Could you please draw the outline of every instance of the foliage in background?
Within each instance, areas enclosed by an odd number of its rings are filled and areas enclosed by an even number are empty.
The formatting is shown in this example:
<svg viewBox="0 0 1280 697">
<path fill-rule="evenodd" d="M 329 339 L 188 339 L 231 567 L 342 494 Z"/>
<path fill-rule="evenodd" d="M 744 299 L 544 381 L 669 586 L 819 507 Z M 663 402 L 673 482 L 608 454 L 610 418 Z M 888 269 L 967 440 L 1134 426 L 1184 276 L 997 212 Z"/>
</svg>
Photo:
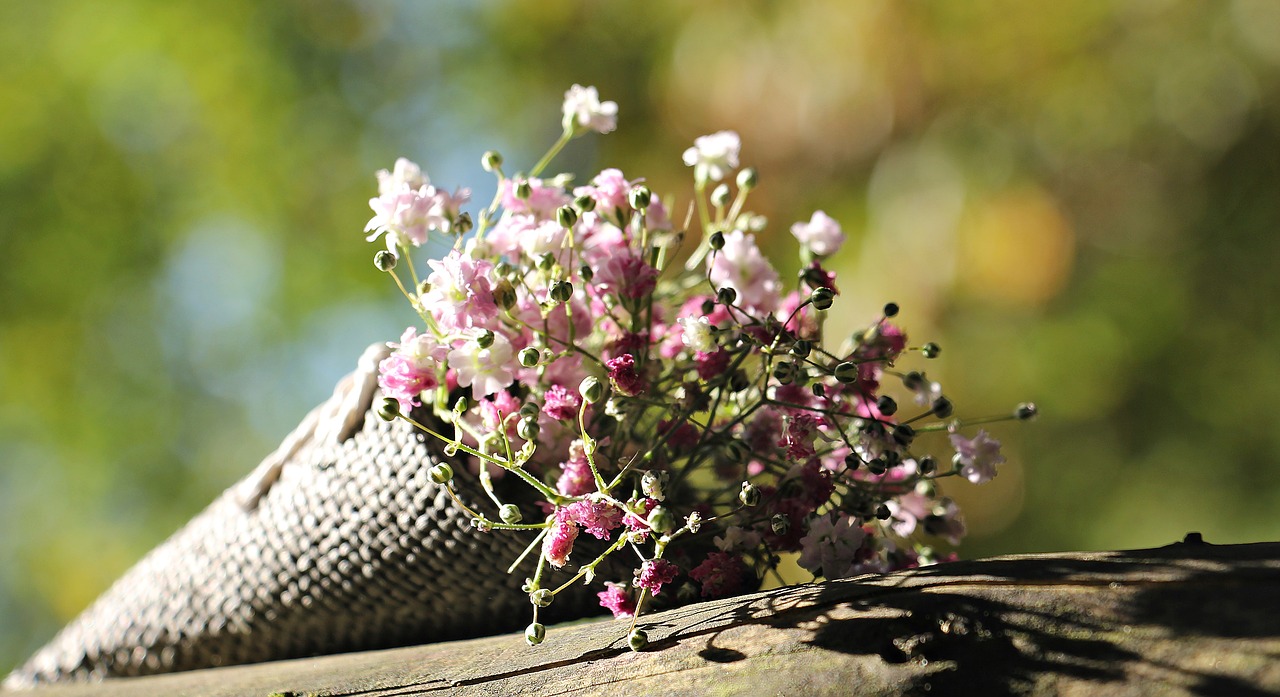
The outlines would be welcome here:
<svg viewBox="0 0 1280 697">
<path fill-rule="evenodd" d="M 137 558 L 258 461 L 372 341 L 399 333 L 398 305 L 361 260 L 369 173 L 403 152 L 445 181 L 492 193 L 473 157 L 496 132 L 509 159 L 530 159 L 514 144 L 552 139 L 558 125 L 545 120 L 567 83 L 592 84 L 629 108 L 617 137 L 574 143 L 566 169 L 625 159 L 663 191 L 684 176 L 677 157 L 692 138 L 717 127 L 738 130 L 764 173 L 752 205 L 776 221 L 799 220 L 819 206 L 841 222 L 852 239 L 838 260 L 848 317 L 868 317 L 888 299 L 902 304 L 918 334 L 944 338 L 936 376 L 968 400 L 956 407 L 982 414 L 1032 396 L 1047 416 L 1006 441 L 1011 466 L 973 501 L 958 490 L 972 533 L 966 554 L 1160 545 L 1198 528 L 1213 542 L 1280 538 L 1280 434 L 1264 415 L 1280 398 L 1278 284 L 1272 266 L 1280 251 L 1280 7 L 1265 0 L 1086 2 L 1053 6 L 1000 1 L 922 6 L 818 0 L 800 3 L 600 3 L 567 1 L 463 3 L 66 1 L 0 4 L 0 281 L 0 667 L 18 662 Z M 971 365 L 999 366 L 998 374 L 967 375 Z"/>
</svg>

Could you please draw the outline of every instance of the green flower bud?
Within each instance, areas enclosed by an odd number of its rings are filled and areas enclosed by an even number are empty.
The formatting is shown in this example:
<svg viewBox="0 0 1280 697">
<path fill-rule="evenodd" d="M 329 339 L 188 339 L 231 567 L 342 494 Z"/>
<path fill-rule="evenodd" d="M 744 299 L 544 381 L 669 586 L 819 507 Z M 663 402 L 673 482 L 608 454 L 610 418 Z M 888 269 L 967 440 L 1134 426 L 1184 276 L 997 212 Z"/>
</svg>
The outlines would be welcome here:
<svg viewBox="0 0 1280 697">
<path fill-rule="evenodd" d="M 858 374 L 858 366 L 854 363 L 845 361 L 837 365 L 833 371 L 834 376 L 840 383 L 847 384 L 854 382 L 857 378 Z"/>
<path fill-rule="evenodd" d="M 431 467 L 428 472 L 430 479 L 435 483 L 443 485 L 447 483 L 453 478 L 454 474 L 452 467 L 444 462 Z"/>
<path fill-rule="evenodd" d="M 715 187 L 711 194 L 711 202 L 718 207 L 722 207 L 728 204 L 731 196 L 730 190 L 727 184 L 722 183 Z"/>
<path fill-rule="evenodd" d="M 525 633 L 525 638 L 528 645 L 533 646 L 542 643 L 545 637 L 545 625 L 535 622 L 528 626 Z"/>
<path fill-rule="evenodd" d="M 812 392 L 815 397 L 821 398 L 825 398 L 825 385 L 821 383 L 814 383 L 812 386 Z"/>
<path fill-rule="evenodd" d="M 744 506 L 753 507 L 759 504 L 761 496 L 759 488 L 749 482 L 743 482 L 738 496 L 740 501 Z"/>
<path fill-rule="evenodd" d="M 594 276 L 594 271 L 588 264 L 584 264 L 579 267 L 579 277 L 585 282 L 590 282 Z"/>
<path fill-rule="evenodd" d="M 646 632 L 642 629 L 636 628 L 630 634 L 628 638 L 628 644 L 632 651 L 638 652 L 644 649 L 648 644 L 648 637 Z"/>
<path fill-rule="evenodd" d="M 493 172 L 502 166 L 503 160 L 502 156 L 496 151 L 491 150 L 485 152 L 482 156 L 482 168 L 487 172 Z"/>
<path fill-rule="evenodd" d="M 555 256 L 549 253 L 545 253 L 538 256 L 536 260 L 536 265 L 539 270 L 544 271 L 550 271 L 556 263 L 556 259 Z"/>
<path fill-rule="evenodd" d="M 665 488 L 669 481 L 670 475 L 666 472 L 651 470 L 644 473 L 641 479 L 641 491 L 646 496 L 661 501 L 665 499 Z"/>
<path fill-rule="evenodd" d="M 384 272 L 389 272 L 396 267 L 398 259 L 394 254 L 386 250 L 381 250 L 374 255 L 374 264 L 377 269 Z"/>
<path fill-rule="evenodd" d="M 914 428 L 907 424 L 899 424 L 894 428 L 892 436 L 899 445 L 908 446 L 914 440 L 915 434 Z"/>
<path fill-rule="evenodd" d="M 924 456 L 918 461 L 917 465 L 921 474 L 926 475 L 934 473 L 937 469 L 937 460 L 932 456 Z"/>
<path fill-rule="evenodd" d="M 1038 409 L 1036 405 L 1030 402 L 1019 404 L 1015 411 L 1015 417 L 1019 420 L 1026 421 L 1035 418 L 1038 414 Z"/>
<path fill-rule="evenodd" d="M 530 368 L 535 367 L 538 363 L 540 356 L 538 350 L 532 347 L 525 347 L 518 352 L 518 360 L 523 367 Z"/>
<path fill-rule="evenodd" d="M 540 431 L 540 427 L 536 418 L 522 418 L 517 425 L 517 434 L 523 439 L 527 441 L 534 441 L 538 436 Z"/>
<path fill-rule="evenodd" d="M 567 302 L 572 296 L 574 289 L 572 283 L 565 281 L 557 281 L 551 286 L 550 295 L 552 299 L 560 303 Z"/>
<path fill-rule="evenodd" d="M 884 316 L 887 318 L 891 318 L 895 316 L 899 313 L 899 307 L 896 303 L 890 302 L 885 305 L 883 309 Z"/>
<path fill-rule="evenodd" d="M 922 348 L 922 352 L 925 357 L 929 359 L 935 358 L 940 354 L 941 350 L 940 345 L 934 342 L 928 342 Z"/>
<path fill-rule="evenodd" d="M 589 195 L 584 194 L 575 198 L 572 205 L 580 211 L 585 212 L 593 211 L 596 206 L 596 202 L 594 198 Z"/>
<path fill-rule="evenodd" d="M 517 199 L 522 200 L 528 200 L 531 195 L 531 184 L 526 180 L 520 180 L 515 185 L 514 192 Z"/>
<path fill-rule="evenodd" d="M 476 344 L 482 349 L 490 348 L 493 344 L 496 336 L 492 330 L 485 329 L 480 334 L 476 336 Z"/>
<path fill-rule="evenodd" d="M 556 217 L 558 224 L 562 227 L 567 229 L 572 227 L 578 221 L 578 213 L 573 207 L 565 205 L 558 208 L 556 212 Z"/>
<path fill-rule="evenodd" d="M 748 388 L 752 384 L 744 369 L 738 369 L 731 377 L 729 383 L 730 389 L 735 392 L 740 392 Z"/>
<path fill-rule="evenodd" d="M 540 407 L 535 402 L 527 402 L 523 404 L 519 410 L 519 413 L 522 417 L 529 418 L 537 417 L 540 412 Z"/>
<path fill-rule="evenodd" d="M 655 531 L 659 533 L 669 533 L 677 527 L 677 522 L 675 516 L 667 509 L 663 506 L 659 505 L 654 507 L 649 513 L 648 520 L 650 527 Z"/>
<path fill-rule="evenodd" d="M 810 299 L 814 307 L 819 310 L 826 310 L 830 308 L 834 301 L 834 294 L 832 290 L 826 287 L 817 287 L 811 294 Z"/>
<path fill-rule="evenodd" d="M 460 415 L 466 412 L 470 407 L 468 399 L 464 396 L 460 396 L 453 406 L 453 412 Z"/>
<path fill-rule="evenodd" d="M 605 396 L 605 387 L 595 376 L 589 376 L 580 383 L 579 390 L 580 394 L 587 403 L 592 404 L 599 402 Z"/>
<path fill-rule="evenodd" d="M 737 173 L 736 181 L 739 188 L 744 191 L 748 191 L 756 187 L 758 183 L 758 174 L 755 168 L 748 167 L 741 170 Z"/>
<path fill-rule="evenodd" d="M 903 386 L 910 390 L 915 391 L 922 390 L 925 385 L 925 379 L 923 374 L 917 371 L 911 371 L 902 377 Z"/>
<path fill-rule="evenodd" d="M 932 413 L 939 418 L 945 419 L 952 415 L 953 411 L 953 405 L 949 399 L 942 395 L 932 403 Z"/>
<path fill-rule="evenodd" d="M 731 287 L 726 287 L 718 289 L 717 293 L 717 302 L 723 305 L 731 305 L 737 300 L 737 291 Z"/>
<path fill-rule="evenodd" d="M 453 222 L 451 232 L 457 235 L 463 235 L 472 230 L 474 225 L 470 212 L 461 212 L 457 218 Z"/>
<path fill-rule="evenodd" d="M 379 416 L 386 421 L 392 421 L 400 414 L 400 404 L 395 398 L 384 398 L 381 406 L 378 411 Z"/>
<path fill-rule="evenodd" d="M 629 191 L 628 198 L 631 208 L 637 211 L 646 210 L 649 206 L 652 199 L 652 192 L 647 186 L 641 185 L 637 185 Z"/>
<path fill-rule="evenodd" d="M 887 505 L 881 504 L 876 508 L 875 517 L 880 520 L 888 520 L 891 516 L 891 512 Z"/>
<path fill-rule="evenodd" d="M 511 282 L 503 277 L 492 289 L 492 294 L 496 304 L 503 309 L 510 309 L 515 306 L 517 299 L 515 290 Z"/>
<path fill-rule="evenodd" d="M 499 516 L 502 522 L 509 524 L 517 524 L 523 519 L 523 515 L 517 506 L 513 504 L 503 504 L 499 510 Z"/>
<path fill-rule="evenodd" d="M 780 383 L 785 385 L 793 382 L 796 374 L 796 368 L 795 364 L 784 361 L 776 364 L 773 369 L 772 374 Z"/>
<path fill-rule="evenodd" d="M 812 346 L 812 341 L 800 339 L 794 342 L 790 349 L 791 354 L 797 357 L 802 358 L 806 357 L 811 354 Z"/>
<path fill-rule="evenodd" d="M 895 414 L 898 408 L 896 401 L 891 397 L 887 395 L 882 395 L 877 399 L 876 406 L 877 410 L 884 416 L 891 416 Z"/>
<path fill-rule="evenodd" d="M 722 231 L 716 231 L 709 237 L 709 247 L 714 250 L 719 250 L 723 248 L 725 243 L 725 237 Z"/>
<path fill-rule="evenodd" d="M 791 525 L 791 521 L 789 517 L 783 514 L 774 514 L 770 521 L 771 528 L 776 535 L 786 535 L 789 531 Z"/>
<path fill-rule="evenodd" d="M 530 594 L 531 603 L 539 607 L 546 607 L 553 603 L 554 596 L 551 590 L 547 589 L 539 589 Z"/>
<path fill-rule="evenodd" d="M 700 512 L 694 510 L 686 519 L 686 526 L 689 528 L 690 532 L 695 534 L 699 532 L 703 522 L 703 518 Z"/>
</svg>

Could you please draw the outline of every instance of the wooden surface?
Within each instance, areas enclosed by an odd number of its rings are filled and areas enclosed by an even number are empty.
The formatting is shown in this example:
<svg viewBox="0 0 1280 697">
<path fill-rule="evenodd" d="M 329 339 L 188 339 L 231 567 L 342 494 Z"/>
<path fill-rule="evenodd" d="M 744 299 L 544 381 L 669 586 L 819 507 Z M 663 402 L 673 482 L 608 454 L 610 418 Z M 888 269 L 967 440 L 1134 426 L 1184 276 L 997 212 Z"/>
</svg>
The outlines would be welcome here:
<svg viewBox="0 0 1280 697">
<path fill-rule="evenodd" d="M 784 695 L 1011 694 L 1062 695 L 1280 695 L 1280 543 L 1221 545 L 1188 542 L 1151 550 L 1016 556 L 949 564 L 886 575 L 779 589 L 723 601 L 703 603 L 642 618 L 652 643 L 645 652 L 633 653 L 626 647 L 626 622 L 609 620 L 551 629 L 544 644 L 530 649 L 517 635 L 115 681 L 94 685 L 46 688 L 29 693 L 32 697 L 182 695 L 309 695 L 377 697 L 419 694 L 496 695 Z"/>
</svg>

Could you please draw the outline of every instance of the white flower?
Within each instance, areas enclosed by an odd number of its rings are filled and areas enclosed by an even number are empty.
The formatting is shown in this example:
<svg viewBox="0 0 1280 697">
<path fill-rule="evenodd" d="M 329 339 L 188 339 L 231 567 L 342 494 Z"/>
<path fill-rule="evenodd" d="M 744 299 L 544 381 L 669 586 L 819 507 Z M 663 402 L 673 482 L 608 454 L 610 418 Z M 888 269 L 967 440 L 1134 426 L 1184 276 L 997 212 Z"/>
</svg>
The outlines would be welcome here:
<svg viewBox="0 0 1280 697">
<path fill-rule="evenodd" d="M 456 372 L 458 385 L 462 387 L 471 386 L 473 395 L 477 398 L 495 393 L 513 383 L 515 366 L 512 347 L 508 339 L 500 333 L 494 335 L 493 343 L 487 348 L 482 348 L 474 341 L 468 341 L 448 353 L 448 363 Z"/>
<path fill-rule="evenodd" d="M 708 353 L 714 351 L 716 347 L 709 318 L 704 316 L 695 318 L 691 317 L 680 318 L 676 321 L 682 326 L 682 340 L 684 345 L 695 351 Z"/>
<path fill-rule="evenodd" d="M 695 167 L 695 178 L 700 181 L 721 181 L 729 171 L 738 167 L 741 143 L 739 135 L 732 131 L 721 131 L 714 134 L 695 138 L 694 145 L 683 153 L 683 160 L 686 165 Z"/>
<path fill-rule="evenodd" d="M 379 194 L 384 196 L 400 193 L 404 191 L 417 190 L 430 184 L 429 178 L 423 173 L 420 166 L 404 157 L 400 157 L 396 161 L 391 171 L 385 170 L 379 170 L 376 174 L 379 185 Z"/>
<path fill-rule="evenodd" d="M 816 575 L 820 573 L 827 579 L 847 578 L 864 571 L 861 564 L 855 559 L 867 536 L 867 532 L 857 525 L 857 520 L 841 512 L 838 519 L 833 522 L 831 514 L 820 516 L 811 521 L 808 533 L 800 540 L 802 549 L 798 564 Z"/>
<path fill-rule="evenodd" d="M 565 93 L 563 108 L 563 124 L 566 129 L 584 128 L 604 134 L 613 131 L 616 127 L 618 105 L 612 101 L 600 102 L 597 90 L 594 86 L 585 87 L 575 84 Z"/>
<path fill-rule="evenodd" d="M 814 212 L 809 223 L 797 222 L 791 228 L 791 233 L 806 247 L 814 254 L 821 256 L 833 254 L 843 245 L 845 238 L 839 223 L 820 210 Z"/>
</svg>

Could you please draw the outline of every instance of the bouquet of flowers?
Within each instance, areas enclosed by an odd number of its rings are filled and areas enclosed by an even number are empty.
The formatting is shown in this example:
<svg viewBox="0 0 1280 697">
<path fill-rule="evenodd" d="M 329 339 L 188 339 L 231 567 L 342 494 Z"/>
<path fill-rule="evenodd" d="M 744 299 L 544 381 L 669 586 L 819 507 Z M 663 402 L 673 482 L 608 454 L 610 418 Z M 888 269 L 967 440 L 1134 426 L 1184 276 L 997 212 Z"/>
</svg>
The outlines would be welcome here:
<svg viewBox="0 0 1280 697">
<path fill-rule="evenodd" d="M 699 138 L 682 156 L 693 171 L 692 199 L 682 220 L 672 219 L 678 205 L 612 168 L 575 187 L 569 174 L 544 175 L 557 153 L 573 138 L 615 129 L 618 105 L 600 101 L 596 88 L 575 86 L 564 96 L 562 136 L 528 172 L 507 175 L 500 154 L 485 152 L 481 164 L 498 179 L 497 195 L 474 219 L 464 209 L 470 191 L 439 189 L 408 159 L 380 172 L 367 239 L 385 244 L 373 261 L 396 282 L 421 322 L 406 329 L 380 367 L 383 419 L 406 419 L 442 444 L 455 465 L 471 467 L 490 500 L 465 508 L 477 533 L 528 535 L 529 546 L 508 572 L 536 553 L 537 569 L 524 583 L 534 615 L 525 637 L 534 645 L 546 635 L 537 613 L 573 584 L 601 580 L 600 603 L 617 617 L 631 617 L 630 646 L 639 651 L 648 639 L 635 620 L 649 606 L 754 591 L 790 552 L 813 575 L 833 579 L 941 562 L 930 540 L 958 543 L 966 528 L 955 502 L 939 494 L 938 479 L 991 480 L 1003 460 L 999 442 L 974 424 L 1035 416 L 1031 403 L 999 416 L 959 420 L 938 382 L 900 364 L 937 356 L 937 344 L 912 345 L 894 320 L 900 308 L 891 303 L 854 336 L 828 336 L 823 324 L 839 293 L 836 276 L 823 264 L 845 241 L 840 225 L 821 211 L 792 226 L 803 268 L 794 284 L 784 282 L 754 241 L 767 222 L 745 207 L 758 173 L 739 166 L 740 138 L 728 130 Z M 433 234 L 453 239 L 453 248 L 421 277 L 407 257 Z M 502 499 L 493 481 L 518 477 L 539 506 Z M 454 494 L 452 465 L 436 464 L 429 476 Z M 950 446 L 940 459 L 921 448 L 925 441 Z"/>
</svg>

